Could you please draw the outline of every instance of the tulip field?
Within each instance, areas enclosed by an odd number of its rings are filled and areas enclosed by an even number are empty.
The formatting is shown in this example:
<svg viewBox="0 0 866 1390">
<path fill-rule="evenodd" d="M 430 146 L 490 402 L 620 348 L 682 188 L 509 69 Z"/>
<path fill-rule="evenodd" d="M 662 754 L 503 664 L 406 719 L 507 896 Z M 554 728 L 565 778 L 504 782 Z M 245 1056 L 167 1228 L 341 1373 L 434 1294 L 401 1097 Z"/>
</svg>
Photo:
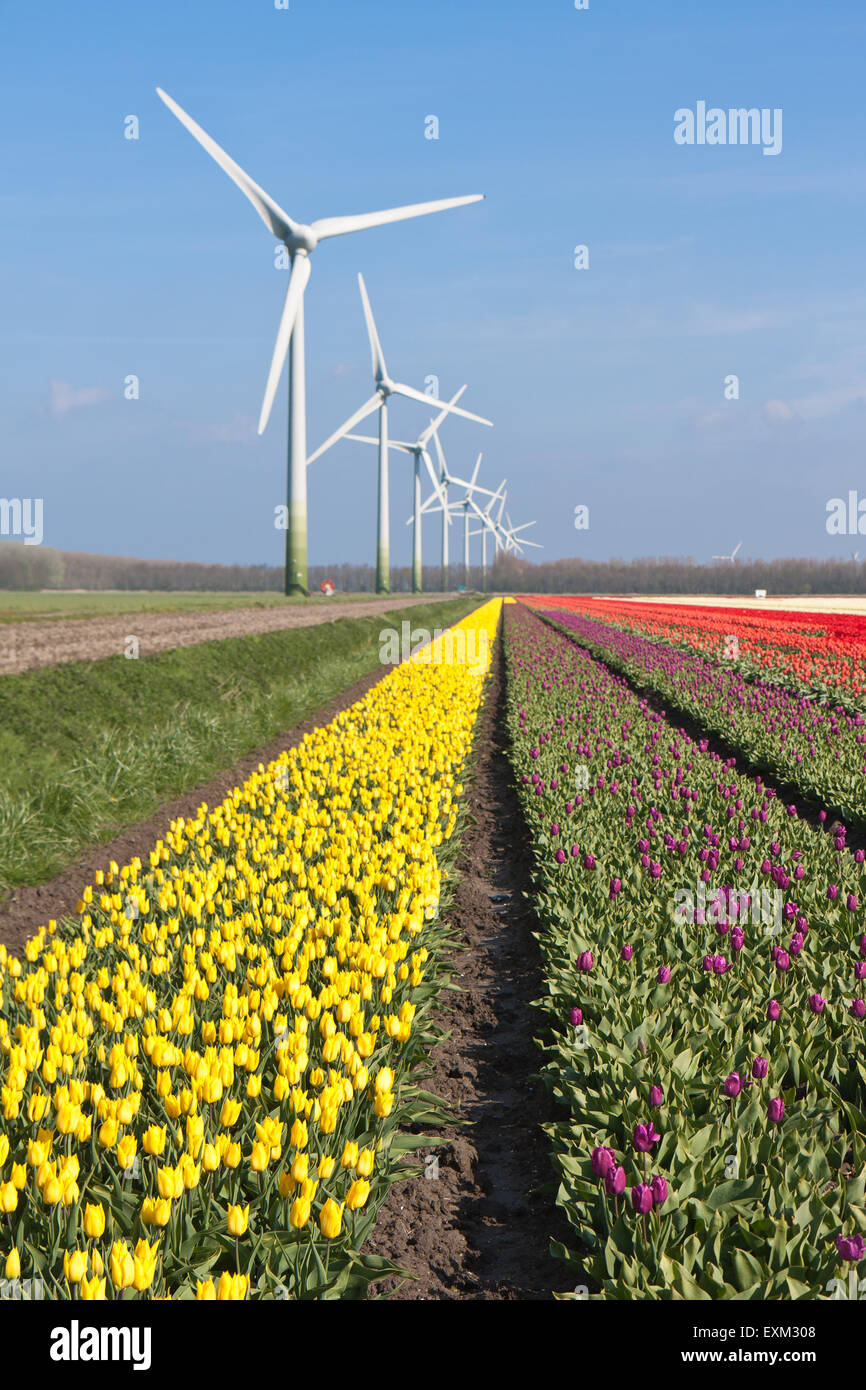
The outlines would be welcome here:
<svg viewBox="0 0 866 1390">
<path fill-rule="evenodd" d="M 810 828 L 757 777 L 746 777 L 651 709 L 597 654 L 638 652 L 642 671 L 656 669 L 636 640 L 569 611 L 546 611 L 555 628 L 521 607 L 508 610 L 505 631 L 509 722 L 514 765 L 536 861 L 537 907 L 550 998 L 544 1004 L 552 1032 L 544 1067 L 547 1084 L 566 1117 L 550 1127 L 561 1183 L 558 1199 L 590 1260 L 591 1275 L 603 1298 L 792 1299 L 821 1297 L 842 1266 L 864 1256 L 866 1164 L 863 1039 L 866 938 L 862 908 L 866 883 L 863 853 Z M 586 1260 L 564 1247 L 578 1278 Z"/>
<path fill-rule="evenodd" d="M 866 1257 L 866 854 L 846 841 L 866 824 L 866 725 L 859 709 L 866 647 L 847 619 L 810 614 L 737 615 L 746 664 L 727 662 L 718 647 L 732 611 L 549 597 L 484 602 L 456 627 L 472 639 L 444 654 L 435 643 L 387 673 L 361 698 L 192 818 L 174 820 L 149 852 L 83 883 L 76 917 L 46 922 L 17 955 L 0 944 L 0 1256 L 7 1280 L 39 1280 L 46 1299 L 227 1301 L 365 1298 L 375 1282 L 401 1275 L 395 1260 L 365 1248 L 394 1184 L 419 1172 L 408 1160 L 444 1113 L 437 1094 L 422 1087 L 455 941 L 448 918 L 479 748 L 480 717 L 501 659 L 507 767 L 532 865 L 530 900 L 542 962 L 538 1062 L 551 1107 L 544 1131 L 553 1180 L 544 1210 L 563 1214 L 568 1237 L 551 1243 L 562 1278 L 550 1296 L 607 1300 L 821 1300 Z M 821 805 L 807 819 L 792 794 Z M 690 717 L 684 731 L 667 704 Z"/>
<path fill-rule="evenodd" d="M 154 1298 L 221 1299 L 347 1297 L 389 1268 L 359 1251 L 408 1142 L 397 1131 L 430 1108 L 407 1076 L 437 983 L 441 865 L 461 813 L 461 781 L 486 676 L 475 664 L 424 660 L 422 654 L 398 667 L 356 704 L 234 791 L 221 805 L 174 824 L 143 865 L 136 860 L 84 889 L 77 923 L 48 925 L 29 941 L 22 961 L 0 948 L 0 1045 L 3 1055 L 0 1133 L 0 1208 L 6 1277 L 42 1280 L 48 1298 L 117 1299 L 130 1289 Z M 493 600 L 460 625 L 493 638 L 501 605 Z"/>
</svg>

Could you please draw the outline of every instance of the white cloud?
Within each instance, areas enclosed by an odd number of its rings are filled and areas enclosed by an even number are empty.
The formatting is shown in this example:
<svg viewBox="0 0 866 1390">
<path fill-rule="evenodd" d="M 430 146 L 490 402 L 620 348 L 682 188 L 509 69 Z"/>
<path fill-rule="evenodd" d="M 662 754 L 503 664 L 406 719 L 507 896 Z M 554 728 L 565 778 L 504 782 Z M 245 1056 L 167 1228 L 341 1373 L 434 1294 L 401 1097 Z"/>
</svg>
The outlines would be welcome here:
<svg viewBox="0 0 866 1390">
<path fill-rule="evenodd" d="M 59 417 L 71 411 L 103 403 L 111 398 L 111 392 L 102 387 L 73 388 L 69 382 L 52 380 L 50 384 L 50 411 L 53 416 Z"/>
</svg>

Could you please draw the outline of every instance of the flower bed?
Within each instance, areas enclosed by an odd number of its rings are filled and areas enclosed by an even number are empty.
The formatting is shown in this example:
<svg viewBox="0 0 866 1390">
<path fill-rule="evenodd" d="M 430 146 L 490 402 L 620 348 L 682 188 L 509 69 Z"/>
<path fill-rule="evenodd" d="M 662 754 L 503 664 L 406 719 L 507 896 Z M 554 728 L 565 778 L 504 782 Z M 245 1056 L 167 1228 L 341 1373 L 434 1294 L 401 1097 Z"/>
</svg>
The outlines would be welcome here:
<svg viewBox="0 0 866 1390">
<path fill-rule="evenodd" d="M 866 1068 L 862 1060 L 866 943 L 864 858 L 803 825 L 760 780 L 749 780 L 665 721 L 600 662 L 520 606 L 507 609 L 504 636 L 513 763 L 536 858 L 536 899 L 549 995 L 542 1005 L 554 1036 L 545 1049 L 544 1078 L 566 1117 L 549 1128 L 561 1181 L 558 1198 L 587 1254 L 556 1247 L 582 1284 L 589 1268 L 595 1291 L 605 1298 L 808 1299 L 828 1296 L 841 1265 L 863 1254 Z"/>
</svg>

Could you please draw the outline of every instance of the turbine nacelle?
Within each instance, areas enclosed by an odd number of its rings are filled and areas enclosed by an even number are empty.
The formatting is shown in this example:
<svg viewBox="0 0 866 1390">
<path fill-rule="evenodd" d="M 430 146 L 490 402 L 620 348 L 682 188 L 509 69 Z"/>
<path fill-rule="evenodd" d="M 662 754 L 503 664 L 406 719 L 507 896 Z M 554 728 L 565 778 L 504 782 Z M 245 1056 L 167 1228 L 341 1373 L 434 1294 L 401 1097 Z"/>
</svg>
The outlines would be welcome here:
<svg viewBox="0 0 866 1390">
<path fill-rule="evenodd" d="M 319 236 L 311 226 L 303 225 L 298 225 L 287 235 L 283 237 L 283 243 L 291 253 L 310 254 L 317 246 L 319 242 Z"/>
</svg>

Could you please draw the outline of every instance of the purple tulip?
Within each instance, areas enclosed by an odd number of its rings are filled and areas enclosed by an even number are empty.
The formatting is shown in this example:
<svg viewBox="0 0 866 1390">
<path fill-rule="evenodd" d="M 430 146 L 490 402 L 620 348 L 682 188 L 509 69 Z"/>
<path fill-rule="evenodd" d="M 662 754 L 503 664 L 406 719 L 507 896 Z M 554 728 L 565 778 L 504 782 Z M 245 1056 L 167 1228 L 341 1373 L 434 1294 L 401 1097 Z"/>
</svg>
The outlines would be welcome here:
<svg viewBox="0 0 866 1390">
<path fill-rule="evenodd" d="M 578 956 L 577 963 L 578 970 L 584 973 L 588 973 L 592 971 L 594 964 L 594 957 L 592 951 L 585 951 Z"/>
<path fill-rule="evenodd" d="M 657 978 L 659 984 L 667 984 L 670 980 L 671 976 L 671 972 L 670 968 L 666 966 L 661 966 L 658 971 Z"/>
<path fill-rule="evenodd" d="M 839 891 L 838 886 L 834 884 L 829 884 L 827 890 L 827 896 L 828 900 L 833 901 L 837 899 Z"/>
<path fill-rule="evenodd" d="M 780 950 L 776 953 L 775 962 L 777 969 L 781 971 L 787 971 L 792 963 L 789 955 L 786 951 Z"/>
<path fill-rule="evenodd" d="M 866 960 L 855 962 L 854 972 L 856 979 L 860 981 L 866 980 Z"/>
<path fill-rule="evenodd" d="M 615 1164 L 608 1172 L 605 1179 L 606 1188 L 608 1193 L 613 1196 L 619 1196 L 624 1192 L 626 1184 L 626 1175 L 624 1167 Z"/>
<path fill-rule="evenodd" d="M 616 1158 L 613 1149 L 606 1147 L 597 1147 L 592 1149 L 591 1158 L 592 1170 L 597 1178 L 606 1179 L 608 1175 L 616 1166 Z"/>
<path fill-rule="evenodd" d="M 716 955 L 713 959 L 713 972 L 718 975 L 721 975 L 725 973 L 729 967 L 726 957 L 721 955 Z"/>
<path fill-rule="evenodd" d="M 781 1011 L 780 1005 L 777 1000 L 774 999 L 769 1002 L 766 1015 L 767 1019 L 771 1021 L 776 1021 L 779 1019 Z"/>
<path fill-rule="evenodd" d="M 862 956 L 866 957 L 866 934 L 861 936 L 859 946 L 860 952 Z"/>
<path fill-rule="evenodd" d="M 724 1085 L 724 1091 L 725 1095 L 732 1099 L 738 1096 L 742 1088 L 742 1083 L 738 1072 L 731 1072 L 725 1080 Z"/>
<path fill-rule="evenodd" d="M 654 1203 L 653 1193 L 650 1185 L 639 1183 L 634 1186 L 631 1193 L 632 1204 L 635 1212 L 645 1215 L 652 1210 Z"/>
<path fill-rule="evenodd" d="M 572 857 L 578 857 L 580 852 L 577 844 L 572 845 L 571 853 Z"/>
<path fill-rule="evenodd" d="M 776 1124 L 780 1123 L 784 1115 L 785 1110 L 785 1106 L 783 1098 L 779 1097 L 770 1100 L 768 1105 L 767 1116 L 771 1123 Z"/>
<path fill-rule="evenodd" d="M 595 859 L 593 855 L 589 853 L 587 853 L 584 858 L 584 866 L 591 871 L 595 866 Z"/>
<path fill-rule="evenodd" d="M 846 907 L 849 912 L 855 912 L 858 907 L 858 899 L 856 894 L 848 894 L 846 902 Z"/>
<path fill-rule="evenodd" d="M 650 1186 L 655 1206 L 661 1207 L 667 1199 L 668 1195 L 668 1187 L 667 1180 L 662 1176 L 657 1175 L 653 1177 Z"/>
<path fill-rule="evenodd" d="M 615 877 L 610 880 L 609 897 L 611 900 L 620 893 L 622 886 L 621 880 L 617 877 Z"/>
<path fill-rule="evenodd" d="M 566 862 L 566 855 L 564 851 L 560 848 L 555 851 L 555 860 L 558 864 L 562 864 Z"/>
<path fill-rule="evenodd" d="M 633 1134 L 634 1144 L 637 1151 L 643 1153 L 651 1152 L 653 1145 L 659 1141 L 661 1136 L 655 1132 L 653 1124 L 650 1120 L 648 1125 L 638 1124 L 634 1129 Z"/>
<path fill-rule="evenodd" d="M 571 1009 L 570 1016 L 570 1021 L 572 1025 L 576 1027 L 581 1025 L 583 1021 L 583 1017 L 582 1010 L 576 1006 Z"/>
<path fill-rule="evenodd" d="M 627 943 L 623 945 L 621 952 L 621 957 L 623 961 L 627 962 L 631 961 L 633 954 L 633 946 Z"/>
<path fill-rule="evenodd" d="M 859 1234 L 852 1237 L 846 1237 L 839 1233 L 835 1241 L 837 1251 L 841 1260 L 847 1262 L 856 1263 L 863 1259 L 866 1249 L 866 1243 L 863 1236 Z"/>
<path fill-rule="evenodd" d="M 752 1075 L 756 1080 L 760 1080 L 766 1077 L 768 1073 L 768 1062 L 765 1056 L 759 1056 L 754 1059 L 752 1066 Z"/>
<path fill-rule="evenodd" d="M 662 1105 L 664 1098 L 664 1094 L 662 1088 L 657 1085 L 653 1085 L 650 1090 L 650 1104 L 654 1107 L 658 1107 Z"/>
<path fill-rule="evenodd" d="M 866 1016 L 866 1001 L 862 998 L 857 998 L 852 1001 L 849 1011 L 854 1018 L 861 1020 Z"/>
<path fill-rule="evenodd" d="M 825 1008 L 826 1001 L 820 993 L 813 993 L 809 998 L 809 1006 L 811 1011 L 815 1014 L 821 1014 Z"/>
</svg>

